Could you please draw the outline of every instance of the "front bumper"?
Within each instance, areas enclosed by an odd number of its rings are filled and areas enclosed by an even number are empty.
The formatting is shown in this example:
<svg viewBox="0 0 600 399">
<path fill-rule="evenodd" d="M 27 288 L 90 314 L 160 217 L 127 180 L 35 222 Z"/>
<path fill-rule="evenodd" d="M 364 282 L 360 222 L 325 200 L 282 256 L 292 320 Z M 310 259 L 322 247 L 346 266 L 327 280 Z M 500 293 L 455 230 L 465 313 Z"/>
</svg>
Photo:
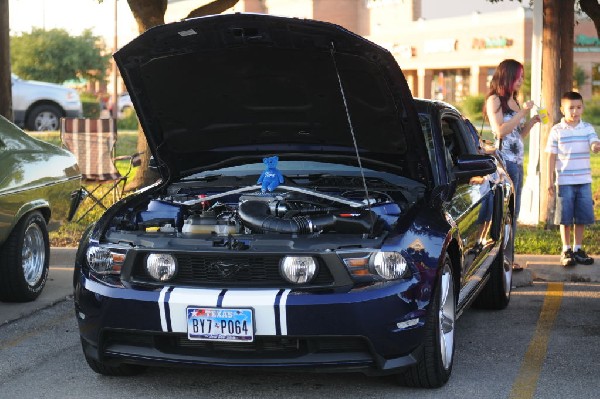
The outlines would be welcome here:
<svg viewBox="0 0 600 399">
<path fill-rule="evenodd" d="M 286 289 L 209 289 L 168 287 L 158 290 L 112 287 L 78 272 L 75 288 L 75 306 L 84 350 L 87 356 L 108 364 L 128 363 L 150 365 L 166 365 L 173 364 L 218 367 L 271 367 L 330 371 L 337 370 L 361 371 L 368 374 L 388 374 L 415 363 L 415 352 L 421 349 L 427 302 L 412 299 L 421 285 L 414 280 L 391 283 L 345 293 L 307 293 Z M 253 307 L 255 317 L 255 340 L 251 343 L 237 343 L 188 340 L 187 334 L 186 308 L 191 305 L 229 308 Z"/>
</svg>

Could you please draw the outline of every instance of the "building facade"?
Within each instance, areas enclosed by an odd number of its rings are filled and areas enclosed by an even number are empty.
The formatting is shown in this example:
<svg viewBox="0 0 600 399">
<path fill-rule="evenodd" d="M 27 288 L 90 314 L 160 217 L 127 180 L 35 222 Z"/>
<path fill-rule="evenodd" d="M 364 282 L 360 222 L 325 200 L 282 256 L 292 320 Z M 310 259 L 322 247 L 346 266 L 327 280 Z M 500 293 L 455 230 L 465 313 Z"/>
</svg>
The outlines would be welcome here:
<svg viewBox="0 0 600 399">
<path fill-rule="evenodd" d="M 426 20 L 421 15 L 422 5 L 421 0 L 240 0 L 231 12 L 253 12 L 322 20 L 338 24 L 381 45 L 392 52 L 405 74 L 413 94 L 418 97 L 440 99 L 453 103 L 459 102 L 467 95 L 485 94 L 496 66 L 504 59 L 512 58 L 527 64 L 531 59 L 533 19 L 532 10 L 520 6 L 512 10 L 487 13 L 474 13 L 464 16 Z M 575 85 L 585 98 L 600 94 L 600 43 L 592 21 L 586 19 L 578 21 L 575 28 L 574 64 L 584 79 Z M 167 11 L 167 19 L 175 20 L 179 9 L 185 14 L 198 5 L 193 1 L 180 0 L 171 2 Z"/>
</svg>

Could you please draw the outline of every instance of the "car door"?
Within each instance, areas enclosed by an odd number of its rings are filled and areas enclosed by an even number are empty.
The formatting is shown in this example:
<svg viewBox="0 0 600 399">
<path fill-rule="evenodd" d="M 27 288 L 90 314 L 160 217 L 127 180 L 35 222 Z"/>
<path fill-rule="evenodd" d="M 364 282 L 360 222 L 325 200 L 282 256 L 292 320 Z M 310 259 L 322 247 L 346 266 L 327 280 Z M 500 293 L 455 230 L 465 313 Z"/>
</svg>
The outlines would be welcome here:
<svg viewBox="0 0 600 399">
<path fill-rule="evenodd" d="M 474 177 L 468 180 L 456 180 L 453 171 L 457 158 L 463 155 L 473 154 L 479 154 L 479 149 L 465 120 L 454 112 L 442 112 L 440 122 L 446 165 L 446 177 L 449 183 L 455 184 L 454 194 L 447 205 L 446 211 L 455 222 L 458 227 L 460 237 L 463 247 L 463 259 L 462 286 L 470 283 L 474 285 L 480 276 L 478 271 L 494 246 L 494 242 L 490 236 L 491 217 L 493 213 L 494 183 L 494 178 L 490 175 Z"/>
</svg>

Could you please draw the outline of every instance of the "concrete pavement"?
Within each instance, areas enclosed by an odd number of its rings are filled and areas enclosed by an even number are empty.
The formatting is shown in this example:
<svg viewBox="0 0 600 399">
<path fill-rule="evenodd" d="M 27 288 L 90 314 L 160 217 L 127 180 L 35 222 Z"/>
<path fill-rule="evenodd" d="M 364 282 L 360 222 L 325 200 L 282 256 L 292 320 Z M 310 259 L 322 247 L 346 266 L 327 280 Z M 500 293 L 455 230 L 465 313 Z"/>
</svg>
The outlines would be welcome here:
<svg viewBox="0 0 600 399">
<path fill-rule="evenodd" d="M 0 325 L 26 316 L 40 309 L 48 307 L 72 295 L 72 273 L 76 248 L 62 248 L 52 247 L 51 252 L 49 277 L 45 288 L 40 296 L 35 301 L 27 303 L 10 303 L 0 302 Z M 524 267 L 523 271 L 513 273 L 513 287 L 531 286 L 534 281 L 551 282 L 600 282 L 600 255 L 593 256 L 597 260 L 591 265 L 578 265 L 566 268 L 559 265 L 559 255 L 516 255 L 515 261 Z"/>
<path fill-rule="evenodd" d="M 590 265 L 578 265 L 567 267 L 560 266 L 560 255 L 515 255 L 515 262 L 520 264 L 525 270 L 513 273 L 513 286 L 518 287 L 532 285 L 533 281 L 552 282 L 600 282 L 600 255 L 591 255 L 595 260 L 594 264 Z"/>
<path fill-rule="evenodd" d="M 73 290 L 72 285 L 73 267 L 76 248 L 59 248 L 51 247 L 50 266 L 48 280 L 44 289 L 40 295 L 35 301 L 24 303 L 16 303 L 0 302 L 0 325 L 25 317 L 39 310 L 53 305 L 63 300 L 72 294 Z"/>
</svg>

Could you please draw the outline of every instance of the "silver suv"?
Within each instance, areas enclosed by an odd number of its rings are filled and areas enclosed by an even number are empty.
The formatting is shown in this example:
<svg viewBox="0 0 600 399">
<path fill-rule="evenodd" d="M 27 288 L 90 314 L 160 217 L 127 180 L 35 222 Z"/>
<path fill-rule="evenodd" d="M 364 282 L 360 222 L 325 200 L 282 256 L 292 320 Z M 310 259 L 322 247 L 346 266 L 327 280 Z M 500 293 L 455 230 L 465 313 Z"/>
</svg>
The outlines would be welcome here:
<svg viewBox="0 0 600 399">
<path fill-rule="evenodd" d="M 12 86 L 12 99 L 14 120 L 15 124 L 25 129 L 39 131 L 54 130 L 58 130 L 61 117 L 81 117 L 83 114 L 81 101 L 78 93 L 76 90 L 52 83 L 24 80 L 13 74 L 11 75 Z"/>
</svg>

